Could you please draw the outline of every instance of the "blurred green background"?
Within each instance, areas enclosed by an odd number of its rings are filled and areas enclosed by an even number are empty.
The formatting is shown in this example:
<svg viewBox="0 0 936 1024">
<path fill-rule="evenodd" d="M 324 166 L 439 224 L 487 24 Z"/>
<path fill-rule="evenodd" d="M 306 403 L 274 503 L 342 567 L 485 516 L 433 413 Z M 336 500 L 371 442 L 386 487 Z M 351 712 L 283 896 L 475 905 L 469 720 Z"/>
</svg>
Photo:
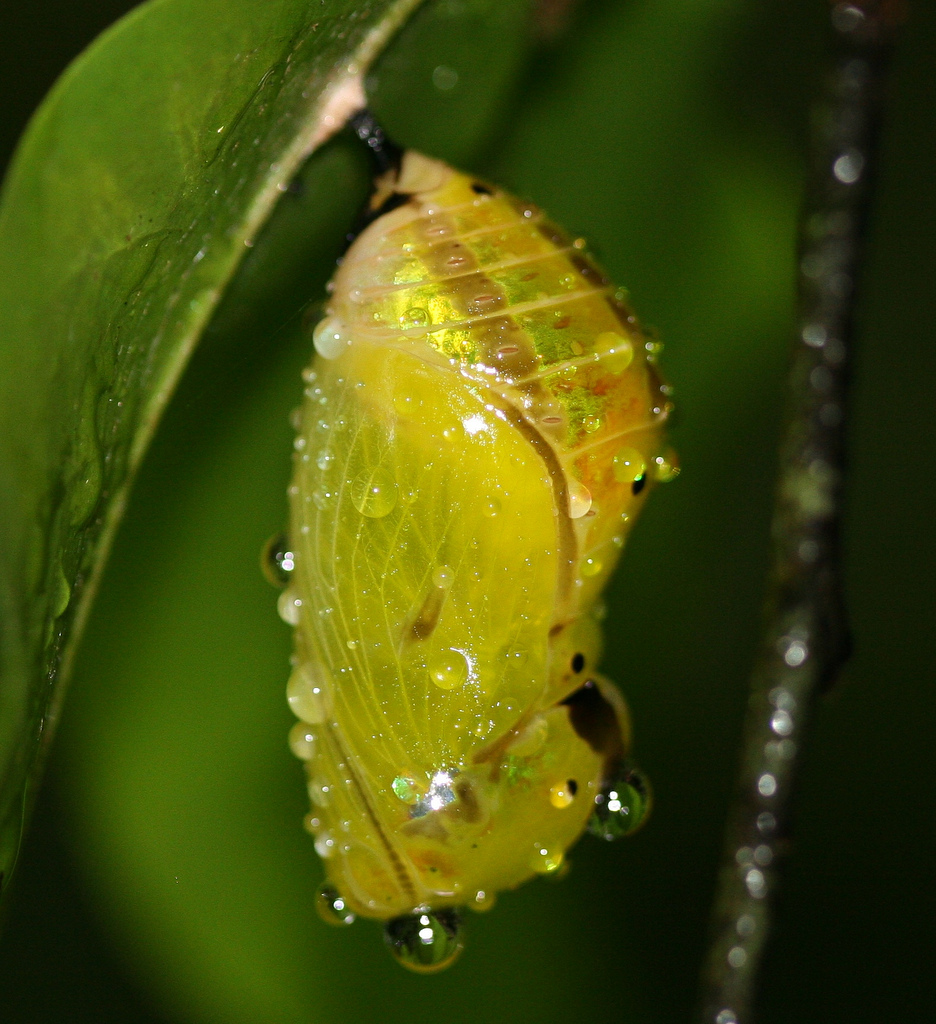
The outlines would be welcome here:
<svg viewBox="0 0 936 1024">
<path fill-rule="evenodd" d="M 792 318 L 793 245 L 808 97 L 816 79 L 823 0 L 584 0 L 559 36 L 517 32 L 520 5 L 442 0 L 375 69 L 370 82 L 374 106 L 399 141 L 456 161 L 537 201 L 571 232 L 581 234 L 666 342 L 663 365 L 679 401 L 673 435 L 685 472 L 652 498 L 609 596 L 607 669 L 632 702 L 639 759 L 655 785 L 656 812 L 641 834 L 618 846 L 582 840 L 568 878 L 502 895 L 493 913 L 469 917 L 469 946 L 457 967 L 435 978 L 410 977 L 388 960 L 375 925 L 330 931 L 311 910 L 321 871 L 300 822 L 306 801 L 300 768 L 285 748 L 290 717 L 283 699 L 290 639 L 257 566 L 261 544 L 283 524 L 291 434 L 287 420 L 311 346 L 301 330 L 301 306 L 318 300 L 368 179 L 360 154 L 339 140 L 307 168 L 303 195 L 286 195 L 175 396 L 139 479 L 94 613 L 0 937 L 0 1019 L 19 1022 L 286 1024 L 553 1022 L 595 1018 L 654 1024 L 690 1020 L 758 625 L 780 399 Z M 847 529 L 847 586 L 857 650 L 844 681 L 818 708 L 796 814 L 796 836 L 759 1003 L 762 1022 L 930 1020 L 936 1015 L 933 767 L 936 558 L 934 549 L 936 338 L 931 318 L 936 164 L 936 9 L 918 3 L 898 49 L 860 320 Z M 0 10 L 0 159 L 4 164 L 27 117 L 66 62 L 129 5 L 99 0 L 12 0 Z M 473 18 L 503 19 L 502 45 L 494 49 Z M 406 102 L 415 79 L 425 99 Z"/>
</svg>

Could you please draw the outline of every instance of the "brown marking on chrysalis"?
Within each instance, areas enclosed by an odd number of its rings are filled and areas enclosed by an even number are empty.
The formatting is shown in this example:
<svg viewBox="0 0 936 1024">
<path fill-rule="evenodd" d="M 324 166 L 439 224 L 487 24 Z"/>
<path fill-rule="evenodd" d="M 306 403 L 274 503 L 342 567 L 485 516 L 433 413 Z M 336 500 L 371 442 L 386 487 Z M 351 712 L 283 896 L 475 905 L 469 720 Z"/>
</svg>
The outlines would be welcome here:
<svg viewBox="0 0 936 1024">
<path fill-rule="evenodd" d="M 446 808 L 447 813 L 451 816 L 464 821 L 469 824 L 477 822 L 481 817 L 481 809 L 473 786 L 470 780 L 466 778 L 457 779 L 453 788 L 458 799 L 455 803 Z"/>
<path fill-rule="evenodd" d="M 394 873 L 400 886 L 407 898 L 415 903 L 417 899 L 416 885 L 396 848 L 387 835 L 371 804 L 363 783 L 355 769 L 338 736 L 334 730 L 325 730 L 324 734 L 336 747 L 340 762 L 351 777 L 353 786 L 361 801 L 366 815 L 370 821 L 393 868 Z"/>
<path fill-rule="evenodd" d="M 559 703 L 569 707 L 570 722 L 575 732 L 598 754 L 604 759 L 606 776 L 620 763 L 624 756 L 624 744 L 619 720 L 615 708 L 604 696 L 595 680 L 589 680 Z"/>
<path fill-rule="evenodd" d="M 509 748 L 525 730 L 534 714 L 534 709 L 530 708 L 525 711 L 509 729 L 475 753 L 471 763 L 476 764 L 492 763 L 492 780 L 496 781 L 496 778 L 500 771 L 500 764 L 503 756 Z"/>
<path fill-rule="evenodd" d="M 537 231 L 558 249 L 567 249 L 571 247 L 572 243 L 571 239 L 565 232 L 552 222 L 545 220 L 541 220 L 537 225 Z"/>
<path fill-rule="evenodd" d="M 418 612 L 410 624 L 404 628 L 403 639 L 404 643 L 424 640 L 431 636 L 437 625 L 440 617 L 446 594 L 446 588 L 433 586 L 428 592 Z"/>
<path fill-rule="evenodd" d="M 470 248 L 456 238 L 433 245 L 423 257 L 424 262 L 431 277 L 445 279 L 477 272 L 479 268 L 475 257 Z"/>
<path fill-rule="evenodd" d="M 407 821 L 400 827 L 400 831 L 407 836 L 421 836 L 442 843 L 448 840 L 449 833 L 437 813 L 430 813 Z"/>
<path fill-rule="evenodd" d="M 520 379 L 536 371 L 539 366 L 539 359 L 527 335 L 510 316 L 498 316 L 479 323 L 474 328 L 479 364 L 488 366 L 513 379 Z"/>
<path fill-rule="evenodd" d="M 503 402 L 502 411 L 510 423 L 518 430 L 540 457 L 544 463 L 552 485 L 557 527 L 558 550 L 557 579 L 557 596 L 561 607 L 570 594 L 574 580 L 574 568 L 578 555 L 578 543 L 569 510 L 569 495 L 566 474 L 553 447 L 537 429 L 512 405 Z"/>
<path fill-rule="evenodd" d="M 583 278 L 597 289 L 609 287 L 611 282 L 604 273 L 584 252 L 573 249 L 567 253 L 567 258 Z"/>
<path fill-rule="evenodd" d="M 607 298 L 607 302 L 610 308 L 624 329 L 625 333 L 629 336 L 636 330 L 637 326 L 636 316 L 633 311 L 626 303 L 610 294 Z"/>
</svg>

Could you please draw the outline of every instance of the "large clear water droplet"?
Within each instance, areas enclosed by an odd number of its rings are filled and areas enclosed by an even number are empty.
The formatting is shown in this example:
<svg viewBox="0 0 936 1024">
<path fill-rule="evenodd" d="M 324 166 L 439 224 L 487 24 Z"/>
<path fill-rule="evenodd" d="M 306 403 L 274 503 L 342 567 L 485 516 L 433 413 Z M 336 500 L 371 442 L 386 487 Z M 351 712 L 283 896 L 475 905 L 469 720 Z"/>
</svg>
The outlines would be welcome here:
<svg viewBox="0 0 936 1024">
<path fill-rule="evenodd" d="M 564 809 L 568 807 L 573 803 L 577 788 L 574 780 L 567 780 L 567 781 L 555 784 L 550 788 L 549 795 L 550 802 L 552 806 L 558 809 Z"/>
<path fill-rule="evenodd" d="M 365 471 L 357 476 L 352 483 L 351 492 L 352 502 L 359 513 L 369 518 L 381 518 L 389 514 L 397 503 L 397 486 L 393 475 L 388 471 L 379 467 L 369 472 Z"/>
<path fill-rule="evenodd" d="M 452 585 L 454 581 L 454 573 L 451 567 L 444 565 L 438 565 L 433 572 L 432 580 L 434 585 L 442 589 L 449 589 Z"/>
<path fill-rule="evenodd" d="M 629 340 L 617 332 L 603 332 L 596 338 L 594 346 L 594 355 L 601 360 L 606 369 L 613 373 L 623 373 L 630 365 L 633 359 L 633 346 Z"/>
<path fill-rule="evenodd" d="M 663 453 L 654 459 L 653 472 L 655 479 L 662 483 L 672 482 L 680 473 L 680 468 L 675 451 L 671 448 L 667 448 Z"/>
<path fill-rule="evenodd" d="M 428 661 L 427 667 L 431 680 L 435 685 L 444 690 L 453 690 L 463 685 L 468 677 L 468 665 L 465 656 L 458 650 L 447 649 L 433 655 Z"/>
<path fill-rule="evenodd" d="M 650 786 L 645 776 L 633 766 L 622 765 L 611 779 L 604 784 L 601 792 L 595 797 L 595 809 L 588 827 L 592 834 L 609 841 L 631 834 L 647 820 L 652 802 Z"/>
<path fill-rule="evenodd" d="M 613 475 L 618 482 L 625 483 L 632 483 L 646 472 L 646 465 L 642 453 L 631 447 L 624 447 L 617 452 L 613 458 Z"/>
<path fill-rule="evenodd" d="M 336 850 L 336 843 L 330 832 L 326 831 L 322 831 L 317 836 L 314 845 L 317 853 L 323 860 L 331 858 L 334 854 Z"/>
<path fill-rule="evenodd" d="M 396 797 L 405 803 L 411 805 L 416 803 L 422 794 L 415 779 L 410 776 L 401 775 L 394 778 L 391 788 Z"/>
<path fill-rule="evenodd" d="M 295 566 L 295 557 L 285 532 L 280 532 L 270 538 L 263 548 L 261 555 L 261 568 L 268 581 L 275 586 L 282 588 L 288 584 Z"/>
<path fill-rule="evenodd" d="M 345 328 L 340 322 L 334 319 L 327 317 L 316 326 L 313 332 L 313 344 L 318 355 L 325 359 L 335 359 L 346 349 L 350 341 Z"/>
<path fill-rule="evenodd" d="M 295 757 L 307 762 L 313 758 L 317 741 L 314 731 L 307 722 L 295 722 L 289 733 L 289 747 Z"/>
<path fill-rule="evenodd" d="M 314 668 L 308 664 L 300 664 L 294 669 L 289 678 L 287 686 L 287 700 L 292 711 L 300 720 L 313 725 L 320 724 L 326 720 L 328 711 L 324 670 Z"/>
<path fill-rule="evenodd" d="M 564 860 L 564 851 L 559 847 L 549 844 L 536 843 L 530 859 L 530 869 L 539 874 L 552 874 L 562 867 Z"/>
<path fill-rule="evenodd" d="M 337 927 L 346 927 L 354 923 L 356 916 L 354 912 L 350 910 L 344 898 L 332 886 L 326 885 L 320 889 L 316 899 L 316 909 L 320 917 L 325 923 Z"/>
<path fill-rule="evenodd" d="M 603 564 L 600 558 L 594 555 L 590 555 L 583 559 L 580 568 L 582 577 L 593 577 L 599 574 L 603 568 Z"/>
<path fill-rule="evenodd" d="M 399 320 L 400 326 L 405 329 L 429 326 L 430 321 L 430 316 L 427 309 L 419 307 L 413 307 L 406 310 L 400 315 Z"/>
<path fill-rule="evenodd" d="M 280 618 L 288 625 L 295 626 L 299 623 L 301 616 L 302 600 L 292 590 L 284 590 L 280 595 L 277 601 L 277 608 Z"/>
<path fill-rule="evenodd" d="M 592 502 L 592 496 L 589 490 L 580 482 L 574 479 L 569 481 L 568 489 L 569 501 L 569 516 L 573 519 L 578 519 L 586 515 L 591 508 Z"/>
<path fill-rule="evenodd" d="M 443 970 L 454 962 L 463 948 L 461 919 L 456 910 L 449 908 L 444 908 L 436 911 L 419 911 L 390 920 L 385 927 L 385 940 L 393 956 L 400 964 L 417 973 L 427 974 Z"/>
</svg>

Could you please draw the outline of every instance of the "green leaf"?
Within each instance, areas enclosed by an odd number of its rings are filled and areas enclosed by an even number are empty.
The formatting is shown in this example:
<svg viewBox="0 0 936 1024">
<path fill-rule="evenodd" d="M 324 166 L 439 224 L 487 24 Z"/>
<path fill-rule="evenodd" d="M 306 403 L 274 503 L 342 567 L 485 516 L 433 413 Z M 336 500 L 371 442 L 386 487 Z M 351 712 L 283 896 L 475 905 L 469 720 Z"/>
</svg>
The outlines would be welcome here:
<svg viewBox="0 0 936 1024">
<path fill-rule="evenodd" d="M 326 7 L 316 0 L 153 0 L 118 23 L 69 68 L 35 117 L 10 170 L 0 205 L 0 883 L 15 859 L 28 781 L 55 723 L 64 679 L 135 471 L 176 381 L 240 261 L 303 161 L 348 113 L 346 101 L 388 38 L 421 0 L 331 0 Z"/>
</svg>

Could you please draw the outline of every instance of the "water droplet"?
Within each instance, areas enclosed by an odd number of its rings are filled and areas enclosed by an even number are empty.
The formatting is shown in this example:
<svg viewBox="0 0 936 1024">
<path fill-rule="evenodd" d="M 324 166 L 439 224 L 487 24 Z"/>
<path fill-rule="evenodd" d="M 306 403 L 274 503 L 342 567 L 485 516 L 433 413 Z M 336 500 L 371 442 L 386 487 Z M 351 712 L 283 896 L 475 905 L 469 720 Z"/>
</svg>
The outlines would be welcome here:
<svg viewBox="0 0 936 1024">
<path fill-rule="evenodd" d="M 482 514 L 489 518 L 495 518 L 502 509 L 501 501 L 494 496 L 482 502 L 481 508 Z"/>
<path fill-rule="evenodd" d="M 451 908 L 441 908 L 435 911 L 428 910 L 416 912 L 392 919 L 385 926 L 385 940 L 394 958 L 402 965 L 415 972 L 427 974 L 442 970 L 453 963 L 463 949 L 461 920 L 457 911 Z"/>
<path fill-rule="evenodd" d="M 325 472 L 334 461 L 334 454 L 326 449 L 321 450 L 316 457 L 316 463 L 318 470 Z"/>
<path fill-rule="evenodd" d="M 642 454 L 634 448 L 624 447 L 617 452 L 613 459 L 613 475 L 618 482 L 631 484 L 646 472 L 646 465 Z"/>
<path fill-rule="evenodd" d="M 459 75 L 456 69 L 443 65 L 436 66 L 432 73 L 432 82 L 435 88 L 444 92 L 451 91 L 458 83 Z"/>
<path fill-rule="evenodd" d="M 555 785 L 550 788 L 549 797 L 551 805 L 558 809 L 563 809 L 571 805 L 574 799 L 576 788 L 572 779 Z"/>
<path fill-rule="evenodd" d="M 759 793 L 765 797 L 770 797 L 775 795 L 778 789 L 778 785 L 776 776 L 770 773 L 764 773 L 757 779 L 757 788 Z"/>
<path fill-rule="evenodd" d="M 352 503 L 361 514 L 369 518 L 381 518 L 389 514 L 397 504 L 397 488 L 395 479 L 389 471 L 379 467 L 371 471 L 366 471 L 358 475 L 352 483 L 351 492 Z"/>
<path fill-rule="evenodd" d="M 782 642 L 783 649 L 783 657 L 786 664 L 793 668 L 798 667 L 806 661 L 809 653 L 808 646 L 803 642 L 799 640 L 784 638 Z"/>
<path fill-rule="evenodd" d="M 444 690 L 453 690 L 463 685 L 468 677 L 468 664 L 464 655 L 459 650 L 447 649 L 433 655 L 428 661 L 427 666 L 430 678 L 435 685 Z"/>
<path fill-rule="evenodd" d="M 595 415 L 587 415 L 582 422 L 582 427 L 586 433 L 593 433 L 600 429 L 603 423 L 602 417 Z"/>
<path fill-rule="evenodd" d="M 546 844 L 536 843 L 530 861 L 530 869 L 539 874 L 551 874 L 561 868 L 564 860 L 564 853 L 562 849 Z"/>
<path fill-rule="evenodd" d="M 357 916 L 349 908 L 343 897 L 332 886 L 326 885 L 320 889 L 316 899 L 316 909 L 319 916 L 324 922 L 332 926 L 345 927 L 353 924 Z"/>
<path fill-rule="evenodd" d="M 438 239 L 452 234 L 452 226 L 431 219 L 424 229 L 424 235 L 431 239 Z"/>
<path fill-rule="evenodd" d="M 312 759 L 314 755 L 316 740 L 314 731 L 309 724 L 301 721 L 295 723 L 289 733 L 289 746 L 292 753 L 301 760 L 308 761 Z"/>
<path fill-rule="evenodd" d="M 320 808 L 325 808 L 330 804 L 331 798 L 331 788 L 325 779 L 317 777 L 308 782 L 307 789 L 310 800 L 316 806 Z"/>
<path fill-rule="evenodd" d="M 772 731 L 778 735 L 783 736 L 788 736 L 794 731 L 794 721 L 791 715 L 785 710 L 776 710 L 772 716 L 770 722 Z"/>
<path fill-rule="evenodd" d="M 589 556 L 584 559 L 581 565 L 581 575 L 584 577 L 593 577 L 597 575 L 602 571 L 603 565 L 600 559 L 594 556 Z"/>
<path fill-rule="evenodd" d="M 509 750 L 512 755 L 519 757 L 528 757 L 537 753 L 545 744 L 548 734 L 548 723 L 542 715 L 535 715 L 519 733 L 516 739 L 509 745 Z"/>
<path fill-rule="evenodd" d="M 670 482 L 676 478 L 680 472 L 679 462 L 674 449 L 668 448 L 664 453 L 654 458 L 653 463 L 653 474 L 656 480 L 662 483 Z"/>
<path fill-rule="evenodd" d="M 336 849 L 336 842 L 328 831 L 322 831 L 317 835 L 314 845 L 317 853 L 323 859 L 329 859 L 334 853 Z"/>
<path fill-rule="evenodd" d="M 317 381 L 317 373 L 311 366 L 306 368 L 302 372 L 302 378 L 305 383 L 312 384 Z"/>
<path fill-rule="evenodd" d="M 395 411 L 402 416 L 412 416 L 417 413 L 419 404 L 412 395 L 406 393 L 398 392 L 394 394 L 392 401 Z"/>
<path fill-rule="evenodd" d="M 287 536 L 283 531 L 271 537 L 264 547 L 261 554 L 261 568 L 268 581 L 275 586 L 284 587 L 288 584 L 295 567 L 295 556 L 289 544 Z"/>
<path fill-rule="evenodd" d="M 71 587 L 63 572 L 61 566 L 59 566 L 52 595 L 51 606 L 52 617 L 56 618 L 62 615 L 68 607 L 71 597 Z"/>
<path fill-rule="evenodd" d="M 478 912 L 486 912 L 494 907 L 496 900 L 494 893 L 486 890 L 477 890 L 468 906 Z"/>
<path fill-rule="evenodd" d="M 277 608 L 279 616 L 286 624 L 293 626 L 297 626 L 300 620 L 300 610 L 302 606 L 302 600 L 292 590 L 284 590 L 280 595 L 277 601 Z"/>
<path fill-rule="evenodd" d="M 317 670 L 307 663 L 296 666 L 290 676 L 287 685 L 287 700 L 292 711 L 300 720 L 315 725 L 323 723 L 327 717 L 327 709 L 325 687 L 325 673 L 323 669 Z"/>
<path fill-rule="evenodd" d="M 836 158 L 833 164 L 833 173 L 837 180 L 844 184 L 853 184 L 859 180 L 863 172 L 865 160 L 863 155 L 859 150 L 852 148 Z"/>
<path fill-rule="evenodd" d="M 581 482 L 574 480 L 570 480 L 568 485 L 569 501 L 569 514 L 571 519 L 577 519 L 586 515 L 591 508 L 592 498 L 590 491 Z"/>
<path fill-rule="evenodd" d="M 313 332 L 313 344 L 318 355 L 325 359 L 335 359 L 343 352 L 350 342 L 346 330 L 340 322 L 327 316 L 315 328 Z"/>
<path fill-rule="evenodd" d="M 619 374 L 627 370 L 633 361 L 634 352 L 633 345 L 629 339 L 615 332 L 602 332 L 596 339 L 594 345 L 594 355 L 610 373 Z"/>
<path fill-rule="evenodd" d="M 483 739 L 489 735 L 494 728 L 495 724 L 492 720 L 485 718 L 481 718 L 477 722 L 472 730 L 472 734 L 478 738 Z"/>
<path fill-rule="evenodd" d="M 454 573 L 450 566 L 444 565 L 439 565 L 433 573 L 432 581 L 435 586 L 443 589 L 447 589 L 451 587 L 454 581 Z"/>
<path fill-rule="evenodd" d="M 429 311 L 424 308 L 418 307 L 411 307 L 405 311 L 400 315 L 399 320 L 400 326 L 405 329 L 429 326 L 430 321 Z"/>
<path fill-rule="evenodd" d="M 610 841 L 631 834 L 639 828 L 647 818 L 651 805 L 651 795 L 648 782 L 638 770 L 623 764 L 614 777 L 605 783 L 595 800 L 595 809 L 589 824 L 589 830 L 592 834 Z"/>
<path fill-rule="evenodd" d="M 406 804 L 411 805 L 416 803 L 422 795 L 415 779 L 409 776 L 400 775 L 395 778 L 391 784 L 391 788 L 396 797 Z"/>
<path fill-rule="evenodd" d="M 315 488 L 311 495 L 312 501 L 318 510 L 325 511 L 331 503 L 332 493 L 326 489 L 322 488 Z"/>
</svg>

